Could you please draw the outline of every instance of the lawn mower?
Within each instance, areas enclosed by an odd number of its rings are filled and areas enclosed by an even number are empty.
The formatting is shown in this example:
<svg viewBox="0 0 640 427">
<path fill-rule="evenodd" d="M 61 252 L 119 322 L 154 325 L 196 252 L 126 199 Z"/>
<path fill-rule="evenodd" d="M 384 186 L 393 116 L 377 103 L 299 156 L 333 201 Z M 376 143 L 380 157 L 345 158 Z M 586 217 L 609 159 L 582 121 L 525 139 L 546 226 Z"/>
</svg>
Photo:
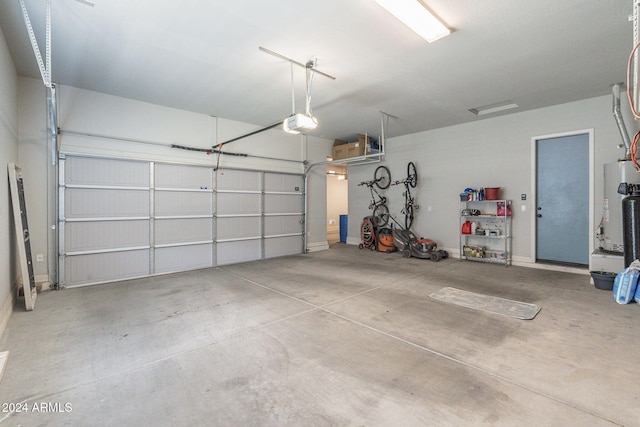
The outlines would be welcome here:
<svg viewBox="0 0 640 427">
<path fill-rule="evenodd" d="M 418 238 L 410 229 L 405 229 L 392 217 L 398 228 L 392 227 L 393 240 L 394 244 L 403 255 L 406 258 L 414 257 L 424 259 L 429 259 L 436 262 L 449 257 L 446 250 L 437 250 L 437 244 L 432 240 L 424 238 Z"/>
</svg>

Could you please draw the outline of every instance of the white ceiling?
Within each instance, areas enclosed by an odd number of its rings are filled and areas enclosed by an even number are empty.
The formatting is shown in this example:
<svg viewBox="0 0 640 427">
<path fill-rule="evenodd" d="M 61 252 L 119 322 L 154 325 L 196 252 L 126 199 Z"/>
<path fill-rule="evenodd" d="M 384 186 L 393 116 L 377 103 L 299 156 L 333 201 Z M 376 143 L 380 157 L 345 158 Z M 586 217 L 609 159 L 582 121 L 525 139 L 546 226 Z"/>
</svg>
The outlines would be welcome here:
<svg viewBox="0 0 640 427">
<path fill-rule="evenodd" d="M 322 137 L 348 139 L 358 133 L 380 134 L 380 110 L 395 116 L 386 127 L 387 136 L 395 136 L 478 120 L 468 109 L 509 100 L 519 104 L 519 109 L 484 117 L 517 112 L 609 94 L 609 85 L 625 79 L 627 58 L 632 46 L 632 24 L 628 21 L 633 1 L 617 0 L 426 0 L 430 7 L 455 31 L 449 36 L 429 45 L 371 0 L 243 0 L 227 1 L 93 0 L 94 8 L 73 0 L 53 0 L 52 67 L 53 82 L 264 126 L 270 125 L 291 114 L 291 70 L 287 62 L 258 50 L 259 45 L 301 62 L 317 58 L 317 68 L 336 77 L 335 81 L 317 75 L 312 92 L 312 109 L 320 124 L 312 134 Z M 19 0 L 0 0 L 0 22 L 19 74 L 41 78 L 22 18 Z M 45 0 L 25 0 L 40 46 L 44 52 Z M 296 110 L 304 112 L 304 69 L 295 67 Z"/>
</svg>

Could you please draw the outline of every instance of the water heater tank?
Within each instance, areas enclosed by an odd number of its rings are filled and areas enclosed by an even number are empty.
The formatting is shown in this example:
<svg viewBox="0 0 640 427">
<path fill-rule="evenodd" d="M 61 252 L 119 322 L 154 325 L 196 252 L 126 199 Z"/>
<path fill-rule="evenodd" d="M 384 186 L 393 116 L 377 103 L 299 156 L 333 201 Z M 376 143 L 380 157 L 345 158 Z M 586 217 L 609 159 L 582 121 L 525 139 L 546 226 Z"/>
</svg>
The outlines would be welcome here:
<svg viewBox="0 0 640 427">
<path fill-rule="evenodd" d="M 631 194 L 623 199 L 622 204 L 623 244 L 624 242 L 624 263 L 625 267 L 629 266 L 633 261 L 640 258 L 640 188 L 635 188 Z"/>
<path fill-rule="evenodd" d="M 634 164 L 629 160 L 604 164 L 604 206 L 602 218 L 603 218 L 603 234 L 601 237 L 602 248 L 607 251 L 616 252 L 622 254 L 624 249 L 623 238 L 622 209 L 622 201 L 626 196 L 618 193 L 618 187 L 621 183 L 640 184 L 640 174 L 636 172 Z"/>
</svg>

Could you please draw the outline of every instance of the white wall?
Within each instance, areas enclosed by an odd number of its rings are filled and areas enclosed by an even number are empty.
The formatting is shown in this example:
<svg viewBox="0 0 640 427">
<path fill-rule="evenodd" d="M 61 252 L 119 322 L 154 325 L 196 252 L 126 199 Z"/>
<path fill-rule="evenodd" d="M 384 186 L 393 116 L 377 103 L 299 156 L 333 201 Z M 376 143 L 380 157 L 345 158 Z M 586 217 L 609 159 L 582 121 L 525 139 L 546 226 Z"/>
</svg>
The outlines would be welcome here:
<svg viewBox="0 0 640 427">
<path fill-rule="evenodd" d="M 348 214 L 348 180 L 344 179 L 339 179 L 339 175 L 326 175 L 327 185 L 327 227 L 328 239 L 330 243 L 339 241 L 339 235 L 340 215 Z"/>
<path fill-rule="evenodd" d="M 59 89 L 59 125 L 62 130 L 61 150 L 90 153 L 162 161 L 176 161 L 212 165 L 216 163 L 216 156 L 170 148 L 171 144 L 200 148 L 210 148 L 214 145 L 261 128 L 261 126 L 253 125 L 104 94 L 70 87 L 64 86 Z M 302 172 L 303 136 L 287 134 L 278 129 L 272 129 L 224 146 L 223 151 L 242 153 L 265 157 L 290 159 L 298 162 L 284 162 L 261 159 L 221 156 L 219 166 L 255 169 L 266 169 L 298 173 Z M 70 132 L 108 136 L 142 142 L 137 143 L 72 135 L 63 132 Z"/>
<path fill-rule="evenodd" d="M 622 142 L 611 112 L 612 97 L 604 96 L 576 102 L 525 112 L 389 139 L 386 145 L 386 164 L 390 167 L 393 180 L 402 179 L 406 174 L 407 161 L 416 162 L 420 182 L 416 190 L 416 201 L 420 206 L 413 228 L 416 234 L 432 238 L 441 246 L 458 253 L 459 205 L 459 193 L 467 187 L 502 187 L 502 197 L 514 200 L 513 233 L 513 250 L 515 260 L 523 263 L 534 262 L 532 251 L 532 216 L 535 208 L 533 195 L 531 142 L 533 137 L 590 129 L 594 129 L 595 143 L 594 161 L 595 173 L 595 197 L 594 218 L 600 219 L 602 210 L 603 188 L 603 164 L 615 161 L 625 153 L 616 146 Z M 376 165 L 350 167 L 349 186 L 349 236 L 358 236 L 359 219 L 370 213 L 367 209 L 369 196 L 365 188 L 355 186 L 359 181 L 371 179 Z M 391 187 L 386 192 L 391 213 L 401 218 L 400 210 L 403 204 L 402 187 Z M 527 202 L 520 202 L 521 193 L 527 194 Z M 630 133 L 635 124 L 627 121 Z M 356 238 L 350 238 L 348 243 L 358 243 Z M 520 211 L 523 204 L 527 212 Z"/>
<path fill-rule="evenodd" d="M 18 110 L 17 91 L 17 75 L 14 64 L 10 56 L 3 33 L 0 29 L 0 164 L 2 176 L 7 177 L 7 162 L 18 162 L 18 137 L 17 114 Z M 17 263 L 15 237 L 10 212 L 10 198 L 7 178 L 3 178 L 0 188 L 0 304 L 0 336 L 4 330 L 12 308 L 12 294 L 11 289 L 17 278 Z"/>
<path fill-rule="evenodd" d="M 59 127 L 62 131 L 60 138 L 60 150 L 64 152 L 195 164 L 216 165 L 219 156 L 171 148 L 172 144 L 200 148 L 207 148 L 261 128 L 258 126 L 113 96 L 66 86 L 58 86 Z M 47 247 L 47 237 L 52 224 L 48 224 L 47 211 L 53 208 L 47 204 L 47 192 L 49 152 L 47 148 L 45 90 L 40 80 L 20 77 L 19 82 L 20 101 L 19 109 L 21 165 L 28 179 L 25 190 L 29 208 L 33 253 L 56 254 L 51 238 Z M 279 129 L 272 129 L 224 146 L 223 151 L 247 154 L 261 158 L 220 155 L 219 167 L 265 170 L 303 174 L 305 168 L 304 159 L 311 163 L 324 160 L 330 153 L 332 141 L 316 138 L 287 134 Z M 309 180 L 308 244 L 326 247 L 326 183 L 323 172 L 321 180 L 313 171 Z M 35 264 L 35 274 L 46 274 L 47 262 Z M 54 192 L 53 183 L 49 179 L 49 193 Z"/>
<path fill-rule="evenodd" d="M 307 167 L 311 167 L 308 174 L 307 190 L 309 196 L 307 209 L 308 213 L 307 224 L 307 250 L 312 251 L 328 249 L 327 232 L 326 224 L 327 222 L 327 214 L 326 195 L 327 191 L 326 170 L 324 164 L 317 165 L 312 167 L 313 163 L 326 161 L 326 157 L 330 155 L 333 142 L 329 140 L 308 136 L 307 141 L 305 146 L 307 151 L 306 157 L 311 161 Z"/>
<path fill-rule="evenodd" d="M 34 275 L 43 275 L 47 273 L 48 257 L 45 257 L 43 262 L 36 262 L 36 254 L 48 255 L 47 244 L 51 232 L 47 215 L 48 209 L 48 194 L 49 176 L 47 139 L 46 90 L 41 80 L 30 79 L 18 77 L 18 115 L 19 151 L 20 165 L 22 169 L 30 233 L 30 242 L 32 254 L 34 261 Z M 32 83 L 25 86 L 25 82 Z"/>
</svg>

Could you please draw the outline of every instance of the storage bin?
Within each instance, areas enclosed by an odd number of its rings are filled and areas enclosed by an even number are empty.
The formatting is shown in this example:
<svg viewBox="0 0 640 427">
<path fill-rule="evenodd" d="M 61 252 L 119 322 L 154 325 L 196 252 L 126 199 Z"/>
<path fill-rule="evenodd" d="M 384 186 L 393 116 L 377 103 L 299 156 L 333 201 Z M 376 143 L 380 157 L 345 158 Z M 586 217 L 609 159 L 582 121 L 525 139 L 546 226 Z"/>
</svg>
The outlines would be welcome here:
<svg viewBox="0 0 640 427">
<path fill-rule="evenodd" d="M 616 273 L 611 272 L 599 271 L 592 271 L 590 272 L 592 279 L 593 277 L 594 285 L 597 289 L 612 291 L 614 283 L 616 277 Z"/>
<path fill-rule="evenodd" d="M 487 186 L 484 190 L 485 194 L 485 200 L 500 200 L 499 192 L 500 188 L 501 187 L 495 187 L 491 188 Z"/>
</svg>

